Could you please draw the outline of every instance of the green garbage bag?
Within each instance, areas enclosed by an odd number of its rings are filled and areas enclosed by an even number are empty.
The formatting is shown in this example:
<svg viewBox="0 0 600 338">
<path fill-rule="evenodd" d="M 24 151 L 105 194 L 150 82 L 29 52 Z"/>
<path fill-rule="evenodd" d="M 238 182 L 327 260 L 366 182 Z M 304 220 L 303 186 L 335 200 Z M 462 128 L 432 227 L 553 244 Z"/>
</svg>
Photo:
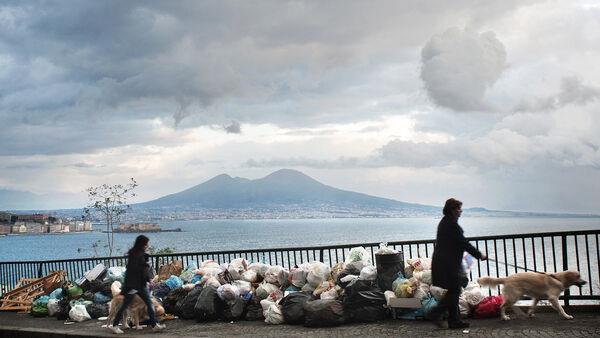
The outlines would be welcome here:
<svg viewBox="0 0 600 338">
<path fill-rule="evenodd" d="M 43 317 L 48 316 L 48 310 L 47 305 L 50 298 L 49 296 L 41 296 L 39 297 L 33 301 L 31 311 L 31 315 L 37 317 Z"/>
<path fill-rule="evenodd" d="M 75 286 L 71 286 L 67 291 L 68 296 L 72 299 L 76 299 L 80 297 L 83 293 L 83 290 L 79 287 Z"/>
</svg>

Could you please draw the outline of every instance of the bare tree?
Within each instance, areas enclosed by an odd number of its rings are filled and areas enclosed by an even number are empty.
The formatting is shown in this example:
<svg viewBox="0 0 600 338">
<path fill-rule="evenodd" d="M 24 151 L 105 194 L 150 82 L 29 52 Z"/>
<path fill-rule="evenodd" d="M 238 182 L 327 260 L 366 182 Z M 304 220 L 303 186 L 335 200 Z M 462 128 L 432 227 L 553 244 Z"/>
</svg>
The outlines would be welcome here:
<svg viewBox="0 0 600 338">
<path fill-rule="evenodd" d="M 127 200 L 135 196 L 134 190 L 138 185 L 134 178 L 131 178 L 128 184 L 124 185 L 120 184 L 112 185 L 104 184 L 97 186 L 87 188 L 86 190 L 90 204 L 84 209 L 84 213 L 89 217 L 92 213 L 96 213 L 103 217 L 106 223 L 108 251 L 109 256 L 112 256 L 114 245 L 114 225 L 119 223 L 121 215 L 125 214 L 130 207 Z"/>
</svg>

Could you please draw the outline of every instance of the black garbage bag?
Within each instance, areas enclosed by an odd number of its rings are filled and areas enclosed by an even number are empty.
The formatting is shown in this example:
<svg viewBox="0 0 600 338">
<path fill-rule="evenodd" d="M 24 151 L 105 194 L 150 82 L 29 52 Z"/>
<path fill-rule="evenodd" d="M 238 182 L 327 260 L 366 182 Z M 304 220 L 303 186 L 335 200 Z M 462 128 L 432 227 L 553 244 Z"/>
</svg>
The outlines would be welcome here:
<svg viewBox="0 0 600 338">
<path fill-rule="evenodd" d="M 94 295 L 94 293 L 90 291 L 87 291 L 83 293 L 81 297 L 82 299 L 91 301 L 93 302 L 95 298 Z"/>
<path fill-rule="evenodd" d="M 372 322 L 385 319 L 386 309 L 384 306 L 386 303 L 384 295 L 379 289 L 374 289 L 370 291 L 361 291 L 345 296 L 343 304 L 346 321 L 353 322 Z"/>
<path fill-rule="evenodd" d="M 236 299 L 226 301 L 224 302 L 223 313 L 222 317 L 224 321 L 237 321 L 242 319 L 245 317 L 246 303 L 242 298 L 234 298 Z"/>
<path fill-rule="evenodd" d="M 304 325 L 310 327 L 326 327 L 342 325 L 345 321 L 344 314 L 344 308 L 342 302 L 337 300 L 325 300 L 317 299 L 319 300 L 309 301 L 304 304 L 304 312 L 305 318 Z"/>
<path fill-rule="evenodd" d="M 184 288 L 177 288 L 168 293 L 163 299 L 163 305 L 165 312 L 171 314 L 179 316 L 182 314 L 177 311 L 177 304 L 180 300 L 182 305 L 188 291 Z"/>
<path fill-rule="evenodd" d="M 360 269 L 356 266 L 356 262 L 354 262 L 346 265 L 346 267 L 338 274 L 337 283 L 335 283 L 339 285 L 343 288 L 344 288 L 351 282 L 342 282 L 341 279 L 349 275 L 353 275 L 358 276 L 360 275 Z"/>
<path fill-rule="evenodd" d="M 60 310 L 56 312 L 55 317 L 59 320 L 64 320 L 69 319 L 70 304 L 68 299 L 66 297 L 58 301 L 59 309 Z"/>
<path fill-rule="evenodd" d="M 197 301 L 203 289 L 201 286 L 196 286 L 186 295 L 182 303 L 180 310 L 180 316 L 185 319 L 193 319 L 195 316 L 195 311 L 194 309 Z"/>
<path fill-rule="evenodd" d="M 291 293 L 282 299 L 279 303 L 283 317 L 285 323 L 290 324 L 296 324 L 298 325 L 304 323 L 305 317 L 303 305 L 312 298 L 311 295 L 301 292 L 295 292 Z"/>
<path fill-rule="evenodd" d="M 109 304 L 107 303 L 92 303 L 94 304 L 90 304 L 86 305 L 86 309 L 89 314 L 91 318 L 95 319 L 100 317 L 104 317 L 108 316 L 109 310 Z"/>
<path fill-rule="evenodd" d="M 217 292 L 217 288 L 213 286 L 208 286 L 203 288 L 201 293 L 197 300 L 194 308 L 195 318 L 200 322 L 215 320 L 222 318 L 223 310 L 224 305 L 222 300 L 218 297 Z"/>
<path fill-rule="evenodd" d="M 265 320 L 264 319 L 262 307 L 260 304 L 260 299 L 257 297 L 252 297 L 248 302 L 246 306 L 246 310 L 245 319 L 249 321 Z"/>
<path fill-rule="evenodd" d="M 168 294 L 171 290 L 168 285 L 164 282 L 162 282 L 155 285 L 154 286 L 152 290 L 152 295 L 157 298 L 162 299 Z"/>
<path fill-rule="evenodd" d="M 378 286 L 376 281 L 364 280 L 360 279 L 356 279 L 347 284 L 347 285 L 344 289 L 344 293 L 348 298 L 355 294 L 361 291 L 378 291 L 380 290 Z"/>
</svg>

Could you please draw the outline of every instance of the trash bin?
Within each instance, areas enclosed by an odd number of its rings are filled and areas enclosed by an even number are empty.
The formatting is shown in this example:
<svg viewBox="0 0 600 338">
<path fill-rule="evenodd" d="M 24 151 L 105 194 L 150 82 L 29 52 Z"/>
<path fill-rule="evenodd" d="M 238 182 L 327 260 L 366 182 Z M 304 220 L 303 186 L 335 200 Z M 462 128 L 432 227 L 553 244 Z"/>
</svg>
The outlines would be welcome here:
<svg viewBox="0 0 600 338">
<path fill-rule="evenodd" d="M 376 254 L 375 256 L 377 271 L 377 282 L 382 291 L 392 290 L 392 284 L 397 273 L 400 272 L 404 275 L 404 260 L 402 251 L 395 254 L 384 254 L 380 255 Z"/>
</svg>

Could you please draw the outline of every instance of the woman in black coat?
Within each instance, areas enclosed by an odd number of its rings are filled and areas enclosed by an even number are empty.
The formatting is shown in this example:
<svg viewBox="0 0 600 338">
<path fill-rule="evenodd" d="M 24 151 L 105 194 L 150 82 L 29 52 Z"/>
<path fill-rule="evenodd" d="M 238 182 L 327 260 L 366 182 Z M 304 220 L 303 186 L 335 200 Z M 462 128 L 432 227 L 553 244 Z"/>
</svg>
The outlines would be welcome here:
<svg viewBox="0 0 600 338">
<path fill-rule="evenodd" d="M 449 313 L 448 324 L 449 328 L 467 328 L 469 324 L 460 320 L 459 314 L 458 299 L 460 295 L 461 287 L 465 287 L 468 281 L 462 265 L 463 255 L 465 250 L 474 257 L 483 260 L 488 258 L 478 250 L 464 237 L 462 228 L 458 225 L 458 219 L 461 215 L 462 211 L 462 202 L 452 198 L 446 201 L 443 211 L 444 216 L 438 226 L 435 246 L 432 261 L 432 284 L 448 290 L 444 297 L 440 302 L 428 315 L 432 320 L 439 320 L 443 311 L 447 308 Z"/>
<path fill-rule="evenodd" d="M 118 326 L 124 312 L 132 301 L 135 295 L 139 295 L 141 299 L 146 303 L 150 324 L 154 330 L 162 330 L 165 326 L 158 323 L 155 316 L 154 306 L 151 301 L 147 285 L 151 278 L 150 273 L 149 255 L 145 253 L 149 246 L 149 238 L 143 235 L 139 235 L 136 239 L 133 247 L 128 252 L 128 260 L 126 268 L 124 285 L 123 285 L 121 293 L 125 296 L 123 302 L 114 319 L 113 325 L 110 329 L 115 333 L 124 333 Z"/>
</svg>

